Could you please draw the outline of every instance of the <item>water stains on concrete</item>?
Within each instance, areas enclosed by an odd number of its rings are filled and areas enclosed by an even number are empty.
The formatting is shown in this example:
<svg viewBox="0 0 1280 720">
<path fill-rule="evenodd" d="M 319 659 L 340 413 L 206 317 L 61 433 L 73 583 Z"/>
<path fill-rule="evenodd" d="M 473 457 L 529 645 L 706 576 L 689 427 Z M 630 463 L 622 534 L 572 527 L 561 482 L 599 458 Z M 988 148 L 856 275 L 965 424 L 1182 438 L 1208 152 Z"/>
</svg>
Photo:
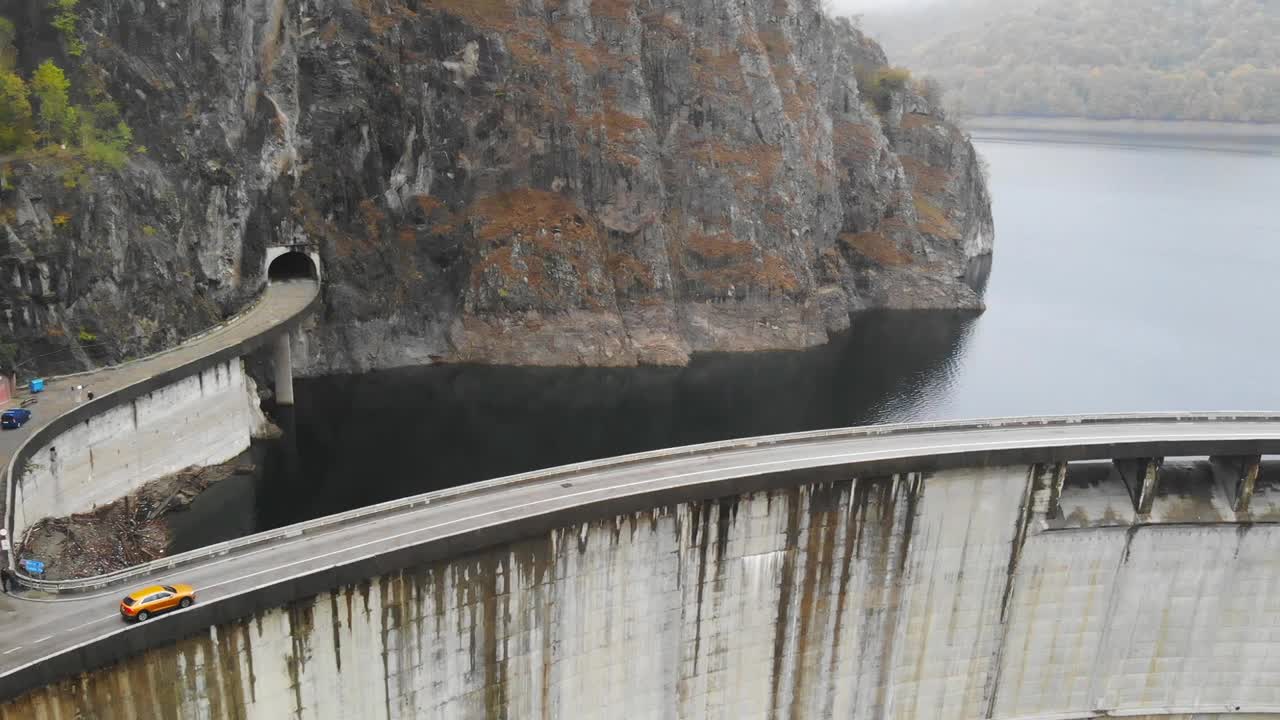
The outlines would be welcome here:
<svg viewBox="0 0 1280 720">
<path fill-rule="evenodd" d="M 1219 702 L 1280 705 L 1280 692 L 1253 659 L 1280 625 L 1280 609 L 1266 602 L 1280 550 L 1280 529 L 1268 524 L 1099 524 L 1109 473 L 1063 485 L 1064 468 L 1020 466 L 863 478 L 816 474 L 789 487 L 600 518 L 461 557 L 390 573 L 219 626 L 118 664 L 29 694 L 0 706 L 0 718 L 351 718 L 620 718 L 933 718 L 1096 717 L 1103 711 L 1138 712 L 1190 702 L 1210 713 Z M 1212 500 L 1198 484 L 1188 492 L 1171 482 L 1156 499 L 1149 518 L 1174 517 L 1161 503 Z M 1063 512 L 1052 510 L 1058 487 Z"/>
</svg>

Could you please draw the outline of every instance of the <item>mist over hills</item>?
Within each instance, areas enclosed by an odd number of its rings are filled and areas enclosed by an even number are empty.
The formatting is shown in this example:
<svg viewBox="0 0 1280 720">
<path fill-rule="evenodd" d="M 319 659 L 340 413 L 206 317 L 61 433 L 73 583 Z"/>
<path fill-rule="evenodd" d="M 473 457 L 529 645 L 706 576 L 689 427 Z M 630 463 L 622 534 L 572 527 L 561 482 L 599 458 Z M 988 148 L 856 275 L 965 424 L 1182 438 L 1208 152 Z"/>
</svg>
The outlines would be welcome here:
<svg viewBox="0 0 1280 720">
<path fill-rule="evenodd" d="M 883 5 L 864 13 L 861 25 L 882 42 L 894 62 L 933 76 L 946 86 L 949 106 L 964 114 L 1050 116 L 1253 122 L 1280 122 L 1280 3 L 1270 0 L 1132 0 L 1121 3 L 1104 0 L 943 0 L 925 5 Z M 842 8 L 853 12 L 872 3 L 846 0 Z"/>
</svg>

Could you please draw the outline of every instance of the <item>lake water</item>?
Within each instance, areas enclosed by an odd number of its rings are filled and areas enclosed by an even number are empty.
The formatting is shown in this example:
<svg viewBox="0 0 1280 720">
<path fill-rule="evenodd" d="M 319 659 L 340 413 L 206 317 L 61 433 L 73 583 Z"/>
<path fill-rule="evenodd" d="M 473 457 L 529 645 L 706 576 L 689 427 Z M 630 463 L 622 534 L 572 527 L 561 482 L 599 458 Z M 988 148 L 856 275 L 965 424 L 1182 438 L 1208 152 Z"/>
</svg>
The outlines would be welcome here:
<svg viewBox="0 0 1280 720">
<path fill-rule="evenodd" d="M 1212 139 L 1103 136 L 1099 145 L 1084 144 L 1081 137 L 1022 133 L 980 134 L 977 145 L 991 166 L 997 241 L 986 314 L 975 322 L 959 349 L 950 383 L 924 403 L 921 416 L 949 418 L 977 416 L 1145 410 L 1280 410 L 1280 374 L 1274 362 L 1278 342 L 1273 320 L 1280 266 L 1280 216 L 1275 209 L 1280 180 L 1280 143 L 1273 139 L 1246 143 L 1231 137 L 1218 146 Z"/>
<path fill-rule="evenodd" d="M 196 502 L 222 515 L 231 497 L 258 531 L 397 497 L 558 464 L 718 439 L 880 422 L 996 416 L 1154 410 L 1280 410 L 1280 384 L 1273 296 L 1280 283 L 1280 217 L 1275 204 L 1280 181 L 1280 144 L 1273 140 L 1216 142 L 1211 138 L 1097 136 L 984 130 L 977 143 L 990 165 L 998 237 L 985 314 L 874 312 L 854 318 L 853 329 L 825 347 L 805 352 L 698 356 L 688 368 L 621 370 L 440 367 L 298 381 L 296 426 L 285 444 L 266 458 L 265 481 L 255 488 L 228 488 Z M 216 539 L 179 533 L 182 548 Z"/>
</svg>

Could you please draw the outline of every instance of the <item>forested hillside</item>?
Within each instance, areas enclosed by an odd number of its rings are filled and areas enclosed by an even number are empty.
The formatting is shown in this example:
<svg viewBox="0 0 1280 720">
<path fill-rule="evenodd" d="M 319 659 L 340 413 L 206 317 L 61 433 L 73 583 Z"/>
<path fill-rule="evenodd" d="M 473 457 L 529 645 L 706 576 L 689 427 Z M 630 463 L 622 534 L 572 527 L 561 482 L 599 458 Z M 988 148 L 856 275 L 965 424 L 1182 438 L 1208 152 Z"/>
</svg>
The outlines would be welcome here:
<svg viewBox="0 0 1280 720">
<path fill-rule="evenodd" d="M 957 0 L 894 15 L 868 15 L 863 22 L 872 35 L 882 39 L 891 56 L 942 81 L 952 106 L 961 112 L 982 115 L 1036 115 L 1257 122 L 1280 122 L 1280 2 L 1272 0 L 1018 0 Z"/>
</svg>

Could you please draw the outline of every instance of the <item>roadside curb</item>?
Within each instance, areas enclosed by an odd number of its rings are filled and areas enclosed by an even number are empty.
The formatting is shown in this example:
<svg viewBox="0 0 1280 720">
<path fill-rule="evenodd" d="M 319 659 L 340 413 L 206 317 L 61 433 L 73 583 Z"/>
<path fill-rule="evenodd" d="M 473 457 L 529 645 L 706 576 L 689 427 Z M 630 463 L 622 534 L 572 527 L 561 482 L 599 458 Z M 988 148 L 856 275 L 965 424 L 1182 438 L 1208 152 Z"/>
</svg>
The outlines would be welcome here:
<svg viewBox="0 0 1280 720">
<path fill-rule="evenodd" d="M 646 452 L 574 464 L 494 479 L 395 500 L 295 524 L 190 551 L 111 573 L 76 580 L 44 581 L 15 573 L 15 577 L 24 587 L 60 595 L 81 595 L 226 555 L 246 548 L 267 546 L 271 543 L 334 528 L 346 523 L 363 521 L 457 498 L 493 491 L 508 490 L 560 477 L 567 478 L 586 472 L 608 470 L 658 460 L 669 460 L 728 451 L 795 444 L 841 438 L 850 439 L 944 431 L 1115 424 L 1137 421 L 1171 424 L 1188 421 L 1250 421 L 1273 423 L 1280 421 L 1276 414 L 1260 412 L 1233 412 L 1211 413 L 1172 412 L 1164 413 L 1051 417 L 1034 417 L 878 425 L 815 431 L 723 441 Z"/>
<path fill-rule="evenodd" d="M 140 357 L 131 359 L 112 365 L 67 374 L 43 377 L 46 383 L 62 382 L 66 380 L 90 376 L 99 373 L 123 369 L 137 363 L 153 360 L 181 350 L 185 346 L 203 339 L 219 331 L 232 326 L 259 307 L 265 296 L 265 292 L 261 292 L 253 298 L 252 302 L 241 310 L 216 324 L 183 339 L 171 347 Z M 30 380 L 18 387 L 29 390 Z"/>
<path fill-rule="evenodd" d="M 71 407 L 32 432 L 14 450 L 1 476 L 5 504 L 3 523 L 13 549 L 20 545 L 13 532 L 15 522 L 17 485 L 12 481 L 17 464 L 30 456 L 34 441 L 56 436 L 76 423 L 113 407 L 126 400 L 200 371 L 209 365 L 234 356 L 238 356 L 283 332 L 288 332 L 320 304 L 322 296 L 321 285 L 316 282 L 314 294 L 301 310 L 276 322 L 257 334 L 229 345 L 220 346 L 175 367 L 160 369 L 146 377 Z M 241 322 L 254 311 L 260 309 L 266 296 L 265 291 L 251 306 L 232 318 L 185 341 L 181 344 L 152 355 L 107 368 L 97 369 L 88 374 L 116 371 L 170 355 Z M 26 588 L 44 590 L 39 581 L 23 573 L 17 566 L 15 554 L 11 550 L 2 561 L 13 573 L 14 581 Z M 59 377 L 57 382 L 65 382 L 68 378 L 85 377 L 84 373 Z"/>
</svg>

